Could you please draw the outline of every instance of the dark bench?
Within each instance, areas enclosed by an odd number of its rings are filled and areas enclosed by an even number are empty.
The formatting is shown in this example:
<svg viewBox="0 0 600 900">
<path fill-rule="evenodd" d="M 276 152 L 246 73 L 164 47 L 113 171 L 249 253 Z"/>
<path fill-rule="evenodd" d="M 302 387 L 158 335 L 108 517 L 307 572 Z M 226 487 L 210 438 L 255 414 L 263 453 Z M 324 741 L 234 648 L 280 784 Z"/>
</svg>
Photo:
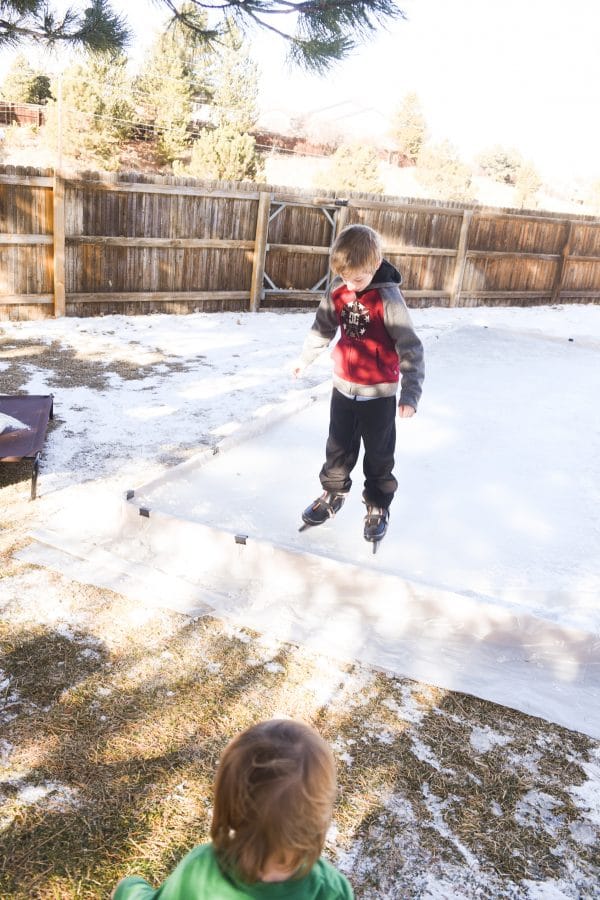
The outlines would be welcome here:
<svg viewBox="0 0 600 900">
<path fill-rule="evenodd" d="M 31 490 L 31 500 L 35 499 L 40 460 L 49 420 L 53 417 L 53 395 L 0 395 L 0 411 L 17 419 L 29 426 L 29 429 L 0 433 L 0 462 L 18 462 L 25 459 L 33 460 Z"/>
</svg>

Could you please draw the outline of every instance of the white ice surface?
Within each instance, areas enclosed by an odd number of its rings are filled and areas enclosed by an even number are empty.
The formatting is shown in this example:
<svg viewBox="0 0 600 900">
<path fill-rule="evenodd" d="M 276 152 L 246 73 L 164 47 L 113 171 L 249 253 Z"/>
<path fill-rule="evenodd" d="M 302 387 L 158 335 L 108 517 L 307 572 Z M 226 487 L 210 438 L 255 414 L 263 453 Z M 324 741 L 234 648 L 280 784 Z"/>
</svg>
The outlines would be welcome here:
<svg viewBox="0 0 600 900">
<path fill-rule="evenodd" d="M 321 491 L 317 477 L 323 458 L 328 422 L 328 395 L 248 440 L 196 466 L 185 465 L 136 492 L 136 503 L 176 516 L 295 549 L 373 568 L 451 591 L 542 608 L 547 618 L 600 631 L 600 487 L 596 474 L 600 429 L 600 367 L 597 349 L 536 336 L 507 334 L 495 329 L 465 328 L 441 336 L 429 360 L 426 388 L 418 417 L 398 421 L 396 474 L 399 482 L 388 535 L 375 558 L 362 537 L 361 460 L 354 473 L 354 490 L 333 524 L 299 534 L 300 511 Z M 565 428 L 565 419 L 577 426 Z"/>
</svg>

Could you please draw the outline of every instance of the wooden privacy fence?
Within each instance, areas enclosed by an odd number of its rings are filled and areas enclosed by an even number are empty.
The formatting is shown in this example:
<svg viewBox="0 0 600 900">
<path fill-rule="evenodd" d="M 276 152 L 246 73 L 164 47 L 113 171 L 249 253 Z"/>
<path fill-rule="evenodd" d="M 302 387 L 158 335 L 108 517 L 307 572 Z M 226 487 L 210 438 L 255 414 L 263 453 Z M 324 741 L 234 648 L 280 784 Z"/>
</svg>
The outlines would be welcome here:
<svg viewBox="0 0 600 900">
<path fill-rule="evenodd" d="M 600 301 L 600 218 L 523 212 L 449 203 L 437 203 L 368 195 L 318 194 L 264 185 L 197 182 L 190 180 L 144 176 L 65 176 L 46 170 L 0 168 L 0 318 L 36 318 L 41 316 L 210 310 L 258 310 L 263 306 L 302 306 L 316 303 L 329 283 L 328 256 L 335 236 L 345 224 L 366 223 L 381 232 L 385 254 L 403 273 L 405 295 L 410 306 L 525 305 L 547 303 Z"/>
</svg>

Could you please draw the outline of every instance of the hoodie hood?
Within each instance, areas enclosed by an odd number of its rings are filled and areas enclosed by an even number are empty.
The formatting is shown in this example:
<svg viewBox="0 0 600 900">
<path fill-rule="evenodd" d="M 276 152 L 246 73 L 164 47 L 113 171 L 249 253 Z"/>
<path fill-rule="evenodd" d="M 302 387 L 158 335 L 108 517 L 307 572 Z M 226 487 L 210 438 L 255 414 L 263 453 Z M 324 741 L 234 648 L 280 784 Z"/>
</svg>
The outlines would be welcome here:
<svg viewBox="0 0 600 900">
<path fill-rule="evenodd" d="M 398 270 L 390 263 L 387 260 L 383 259 L 381 264 L 375 273 L 370 284 L 365 290 L 371 289 L 373 285 L 385 283 L 396 283 L 399 287 L 402 283 L 402 276 Z"/>
</svg>

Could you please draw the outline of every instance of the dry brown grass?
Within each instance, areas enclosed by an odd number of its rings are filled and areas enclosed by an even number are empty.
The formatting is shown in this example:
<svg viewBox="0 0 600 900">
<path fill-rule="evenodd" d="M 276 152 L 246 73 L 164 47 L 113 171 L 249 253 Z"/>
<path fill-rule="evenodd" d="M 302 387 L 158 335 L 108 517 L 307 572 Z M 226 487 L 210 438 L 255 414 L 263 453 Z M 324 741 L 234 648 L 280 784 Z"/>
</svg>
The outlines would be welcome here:
<svg viewBox="0 0 600 900">
<path fill-rule="evenodd" d="M 348 872 L 360 897 L 412 896 L 418 869 L 463 868 L 472 853 L 480 870 L 475 880 L 516 887 L 525 878 L 540 880 L 562 877 L 567 857 L 588 880 L 594 875 L 593 846 L 579 846 L 570 837 L 569 824 L 582 818 L 567 788 L 586 779 L 577 759 L 585 760 L 593 742 L 582 736 L 463 695 L 454 695 L 358 667 L 336 665 L 293 646 L 260 648 L 255 634 L 235 633 L 213 618 L 190 621 L 174 614 L 160 614 L 144 628 L 120 633 L 119 618 L 128 602 L 110 592 L 94 591 L 94 605 L 109 607 L 114 633 L 101 634 L 105 627 L 71 632 L 23 622 L 2 626 L 3 669 L 18 700 L 10 709 L 16 717 L 4 724 L 4 737 L 12 747 L 4 792 L 0 892 L 3 897 L 103 897 L 125 872 L 137 872 L 158 883 L 190 845 L 207 840 L 213 775 L 221 749 L 233 734 L 260 718 L 281 714 L 296 715 L 314 723 L 338 752 L 340 793 L 336 817 L 336 848 L 358 854 Z M 542 791 L 556 799 L 554 832 L 516 822 L 515 811 L 530 791 Z M 473 728 L 488 726 L 511 740 L 482 755 L 468 743 Z M 55 786 L 38 803 L 23 803 L 22 786 Z M 307 685 L 330 685 L 331 698 L 325 704 Z M 408 696 L 421 721 L 402 719 Z M 535 771 L 527 767 L 527 752 L 538 749 Z M 78 586 L 65 581 L 63 590 L 77 594 Z M 502 813 L 490 814 L 494 803 Z"/>
</svg>

